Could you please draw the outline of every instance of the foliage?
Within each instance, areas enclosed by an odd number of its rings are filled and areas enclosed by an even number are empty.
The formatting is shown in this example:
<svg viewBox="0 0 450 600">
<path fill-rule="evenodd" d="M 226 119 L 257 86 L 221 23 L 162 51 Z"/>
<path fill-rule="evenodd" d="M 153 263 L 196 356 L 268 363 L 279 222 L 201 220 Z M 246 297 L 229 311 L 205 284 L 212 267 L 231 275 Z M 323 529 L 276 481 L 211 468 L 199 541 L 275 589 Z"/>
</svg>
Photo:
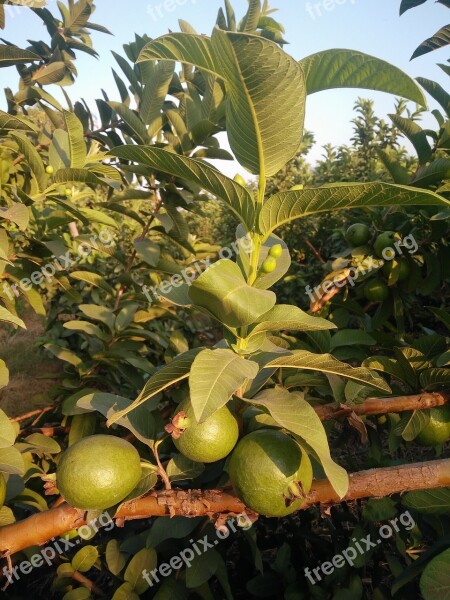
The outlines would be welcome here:
<svg viewBox="0 0 450 600">
<path fill-rule="evenodd" d="M 306 471 L 329 481 L 339 499 L 348 492 L 348 470 L 408 462 L 407 447 L 428 423 L 424 410 L 368 426 L 361 420 L 324 425 L 314 409 L 324 401 L 353 406 L 371 395 L 442 390 L 448 385 L 446 334 L 428 328 L 418 341 L 406 338 L 398 301 L 372 316 L 353 299 L 340 306 L 330 303 L 318 317 L 280 300 L 276 293 L 292 262 L 286 227 L 298 221 L 304 231 L 323 230 L 323 215 L 339 224 L 334 212 L 351 210 L 410 234 L 411 216 L 431 229 L 432 237 L 423 242 L 428 273 L 423 285 L 430 296 L 441 283 L 443 219 L 448 208 L 445 116 L 438 117 L 441 128 L 437 136 L 422 130 L 400 100 L 391 127 L 375 118 L 370 102 L 358 102 L 353 152 L 342 152 L 338 172 L 348 165 L 353 181 L 339 179 L 323 163 L 312 173 L 303 160 L 313 136 L 303 133 L 306 96 L 327 88 L 358 87 L 381 90 L 424 105 L 424 92 L 411 78 L 386 62 L 349 50 L 326 51 L 298 61 L 285 52 L 284 27 L 274 19 L 267 1 L 252 0 L 239 23 L 228 0 L 210 37 L 197 34 L 191 25 L 180 21 L 181 31 L 153 40 L 141 35 L 114 56 L 122 75 L 114 71 L 119 99 L 99 98 L 95 111 L 82 101 L 73 103 L 65 93 L 65 108 L 44 89 L 51 83 L 64 88 L 74 80 L 77 50 L 96 56 L 88 31 L 109 32 L 90 21 L 95 8 L 92 0 L 59 2 L 60 21 L 38 0 L 30 6 L 47 28 L 50 43 L 32 42 L 24 50 L 6 43 L 0 46 L 0 66 L 16 65 L 20 78 L 18 93 L 7 90 L 8 112 L 0 111 L 0 220 L 0 319 L 11 326 L 24 327 L 19 300 L 48 318 L 42 348 L 64 364 L 64 376 L 49 400 L 58 431 L 52 438 L 34 430 L 43 417 L 21 430 L 0 412 L 0 472 L 8 474 L 7 505 L 0 510 L 0 525 L 23 521 L 31 511 L 45 511 L 55 503 L 44 494 L 55 490 L 53 473 L 64 448 L 110 428 L 109 433 L 132 441 L 142 457 L 142 478 L 128 500 L 177 484 L 186 489 L 227 489 L 226 460 L 204 465 L 177 453 L 173 441 L 183 434 L 183 403 L 187 402 L 200 425 L 226 406 L 237 418 L 241 435 L 264 427 L 282 430 L 300 449 Z M 363 570 L 371 563 L 373 593 L 385 598 L 387 577 L 394 576 L 401 595 L 416 589 L 411 554 L 422 540 L 428 547 L 448 524 L 439 506 L 448 502 L 446 489 L 438 500 L 431 495 L 373 500 L 364 505 L 361 524 L 350 508 L 338 508 L 323 525 L 315 508 L 285 523 L 263 520 L 253 529 L 235 526 L 236 538 L 193 558 L 191 568 L 178 567 L 156 587 L 142 576 L 201 540 L 214 539 L 214 526 L 203 518 L 143 519 L 119 531 L 106 528 L 98 513 L 88 511 L 88 521 L 104 525 L 92 546 L 84 535 L 66 549 L 82 544 L 77 553 L 60 551 L 58 570 L 46 569 L 42 592 L 65 598 L 86 598 L 103 589 L 112 599 L 144 597 L 237 597 L 242 592 L 233 581 L 245 569 L 245 593 L 255 597 L 327 597 L 363 597 Z M 347 568 L 324 582 L 321 592 L 295 571 L 295 564 L 311 566 L 311 547 L 324 559 L 375 529 L 375 522 L 392 518 L 404 502 L 416 510 L 421 529 L 396 530 L 393 543 L 361 556 L 354 572 Z M 226 130 L 236 160 L 258 178 L 257 189 L 229 178 L 205 159 L 233 159 L 215 137 Z M 220 203 L 234 218 L 217 240 L 193 230 L 199 215 Z M 449 544 L 445 537 L 432 547 L 421 585 L 425 595 L 435 568 L 434 556 Z M 342 443 L 358 433 L 369 442 L 365 463 Z M 399 131 L 411 139 L 418 153 L 420 169 L 410 177 L 415 164 L 398 145 Z M 435 306 L 433 317 L 448 325 L 448 313 Z M 7 365 L 1 361 L 0 384 L 8 384 Z M 395 347 L 395 359 L 366 350 L 387 352 Z M 436 516 L 430 520 L 420 516 L 424 506 Z M 385 578 L 377 573 L 381 564 L 389 566 Z M 373 180 L 389 173 L 394 182 Z M 317 253 L 311 240 L 305 237 L 306 248 Z M 82 531 L 68 533 L 67 543 Z M 236 560 L 236 545 L 245 561 Z M 217 244 L 230 243 L 227 253 Z M 21 580 L 13 592 L 27 585 Z"/>
</svg>

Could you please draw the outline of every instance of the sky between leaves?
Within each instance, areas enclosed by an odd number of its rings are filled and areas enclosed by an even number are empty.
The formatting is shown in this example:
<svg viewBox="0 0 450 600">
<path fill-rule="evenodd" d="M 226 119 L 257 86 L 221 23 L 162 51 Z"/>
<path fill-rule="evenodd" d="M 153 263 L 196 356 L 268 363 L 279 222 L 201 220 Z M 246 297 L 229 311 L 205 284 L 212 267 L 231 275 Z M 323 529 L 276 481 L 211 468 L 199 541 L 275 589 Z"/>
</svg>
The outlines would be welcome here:
<svg viewBox="0 0 450 600">
<path fill-rule="evenodd" d="M 448 89 L 448 78 L 435 63 L 445 63 L 450 56 L 448 47 L 409 62 L 410 56 L 419 44 L 445 24 L 450 13 L 447 8 L 433 2 L 429 2 L 399 17 L 400 0 L 294 0 L 270 0 L 271 7 L 280 9 L 275 17 L 286 26 L 285 39 L 290 42 L 284 49 L 294 57 L 299 59 L 315 52 L 331 48 L 349 48 L 362 51 L 388 61 L 402 69 L 412 77 L 420 76 L 437 81 Z M 115 37 L 93 32 L 94 46 L 101 56 L 96 60 L 82 53 L 78 53 L 77 67 L 79 74 L 76 84 L 67 90 L 73 101 L 83 96 L 93 110 L 95 98 L 101 97 L 100 88 L 104 88 L 112 100 L 118 100 L 119 96 L 111 72 L 112 65 L 120 72 L 111 54 L 111 50 L 121 53 L 121 45 L 132 40 L 135 32 L 155 38 L 171 30 L 178 31 L 178 19 L 188 20 L 200 33 L 210 34 L 219 8 L 224 5 L 222 0 L 165 0 L 112 0 L 96 0 L 97 10 L 91 20 L 107 27 Z M 315 161 L 321 157 L 323 144 L 330 143 L 337 145 L 349 142 L 352 132 L 351 120 L 354 116 L 352 108 L 358 96 L 374 99 L 378 116 L 388 119 L 387 114 L 394 111 L 394 97 L 382 93 L 362 90 L 338 90 L 315 94 L 308 98 L 306 125 L 316 135 L 316 144 L 310 155 L 310 160 Z M 26 39 L 47 39 L 47 33 L 39 19 L 26 8 L 7 7 L 7 29 L 1 34 L 4 39 L 26 48 Z M 17 90 L 17 74 L 14 68 L 0 70 L 0 83 L 2 88 L 9 86 Z M 239 18 L 247 8 L 247 0 L 231 0 Z M 238 169 L 235 165 L 220 161 L 220 167 L 228 174 L 233 175 Z M 55 0 L 47 0 L 49 8 L 55 15 L 59 14 Z M 435 130 L 436 121 L 432 117 L 423 122 Z M 50 86 L 49 91 L 59 98 L 56 86 Z M 0 107 L 5 108 L 4 98 L 0 96 Z M 429 99 L 430 109 L 438 106 Z"/>
</svg>

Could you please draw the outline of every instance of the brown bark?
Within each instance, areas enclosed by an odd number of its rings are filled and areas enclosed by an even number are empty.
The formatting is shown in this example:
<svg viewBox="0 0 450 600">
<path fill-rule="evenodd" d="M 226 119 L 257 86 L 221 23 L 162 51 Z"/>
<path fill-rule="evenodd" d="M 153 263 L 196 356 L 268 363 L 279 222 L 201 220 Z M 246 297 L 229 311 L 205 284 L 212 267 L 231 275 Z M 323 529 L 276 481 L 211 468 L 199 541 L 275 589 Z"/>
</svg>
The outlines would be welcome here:
<svg viewBox="0 0 450 600">
<path fill-rule="evenodd" d="M 395 397 L 393 398 L 370 398 L 361 404 L 352 406 L 331 404 L 315 407 L 315 410 L 321 419 L 323 421 L 341 418 L 349 416 L 353 413 L 359 416 L 392 413 L 428 409 L 445 405 L 450 401 L 450 394 L 446 393 L 424 393 L 416 395 Z"/>
<path fill-rule="evenodd" d="M 254 514 L 236 497 L 218 490 L 171 490 L 161 490 L 129 502 L 124 503 L 114 517 L 119 526 L 126 520 L 148 518 L 156 516 L 168 516 L 172 514 L 188 517 L 206 516 L 221 523 L 226 516 L 235 516 L 244 512 L 252 518 Z M 348 493 L 343 500 L 350 501 L 362 498 L 387 496 L 408 491 L 450 487 L 450 458 L 431 462 L 377 469 L 351 474 Z M 0 552 L 9 555 L 33 545 L 41 545 L 53 538 L 86 524 L 84 512 L 64 504 L 48 511 L 36 514 L 22 521 L 0 528 Z M 315 481 L 301 509 L 306 509 L 316 504 L 329 505 L 341 502 L 328 481 Z"/>
</svg>

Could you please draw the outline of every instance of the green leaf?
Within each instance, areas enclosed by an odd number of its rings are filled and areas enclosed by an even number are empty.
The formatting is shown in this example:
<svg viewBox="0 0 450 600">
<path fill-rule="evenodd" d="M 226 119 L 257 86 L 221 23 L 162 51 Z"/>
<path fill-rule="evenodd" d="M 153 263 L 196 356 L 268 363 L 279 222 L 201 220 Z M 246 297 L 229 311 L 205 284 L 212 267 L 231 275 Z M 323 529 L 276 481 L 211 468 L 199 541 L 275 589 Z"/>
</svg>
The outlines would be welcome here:
<svg viewBox="0 0 450 600">
<path fill-rule="evenodd" d="M 364 331 L 360 330 L 342 329 L 333 336 L 331 342 L 330 351 L 340 347 L 358 345 L 371 346 L 376 344 L 376 340 L 371 336 Z"/>
<path fill-rule="evenodd" d="M 189 569 L 186 570 L 186 587 L 189 589 L 194 589 L 199 587 L 206 583 L 217 571 L 221 558 L 219 554 L 213 549 L 209 549 L 208 551 L 200 555 L 196 555 L 193 560 Z"/>
<path fill-rule="evenodd" d="M 427 391 L 433 391 L 450 385 L 450 369 L 442 368 L 432 368 L 426 370 L 421 373 L 419 379 L 421 388 Z"/>
<path fill-rule="evenodd" d="M 410 61 L 411 60 L 435 50 L 446 46 L 450 44 L 450 25 L 448 25 L 443 27 L 439 30 L 432 36 L 420 44 L 411 57 Z"/>
<path fill-rule="evenodd" d="M 123 120 L 130 129 L 137 142 L 143 144 L 147 143 L 149 139 L 146 126 L 136 112 L 130 109 L 122 103 L 110 101 L 108 104 Z"/>
<path fill-rule="evenodd" d="M 67 111 L 63 112 L 69 139 L 70 155 L 70 167 L 75 169 L 84 167 L 86 161 L 87 155 L 86 145 L 84 139 L 84 132 L 82 123 L 75 114 Z"/>
<path fill-rule="evenodd" d="M 146 406 L 142 406 L 132 407 L 132 402 L 127 398 L 104 392 L 89 393 L 77 399 L 76 405 L 80 408 L 98 411 L 111 422 L 117 423 L 131 431 L 141 442 L 148 445 L 152 442 L 155 434 L 155 422 L 153 416 Z M 132 414 L 127 413 L 133 410 Z"/>
<path fill-rule="evenodd" d="M 147 81 L 142 93 L 142 98 L 139 109 L 139 114 L 143 122 L 149 126 L 148 131 L 148 137 L 153 138 L 163 126 L 162 114 L 162 109 L 169 90 L 170 84 L 173 78 L 175 65 L 172 61 L 163 61 L 155 65 L 151 78 Z"/>
<path fill-rule="evenodd" d="M 139 307 L 139 305 L 135 303 L 131 303 L 124 307 L 118 314 L 115 321 L 115 327 L 116 331 L 121 332 L 128 328 L 130 326 L 134 319 L 136 312 Z"/>
<path fill-rule="evenodd" d="M 75 271 L 69 274 L 74 279 L 85 282 L 90 285 L 100 288 L 112 295 L 114 292 L 113 288 L 107 283 L 105 279 L 96 273 L 85 271 Z"/>
<path fill-rule="evenodd" d="M 63 80 L 66 74 L 66 66 L 64 62 L 57 61 L 41 67 L 36 71 L 34 73 L 32 77 L 32 81 L 41 85 L 48 85 L 55 84 Z"/>
<path fill-rule="evenodd" d="M 192 159 L 180 156 L 161 149 L 144 146 L 123 146 L 112 150 L 109 154 L 123 159 L 137 162 L 158 170 L 197 184 L 203 189 L 213 194 L 227 203 L 230 208 L 249 230 L 253 228 L 256 211 L 254 200 L 247 190 L 229 178 L 223 175 L 216 169 L 207 163 L 197 159 Z"/>
<path fill-rule="evenodd" d="M 109 570 L 113 575 L 118 576 L 124 567 L 126 563 L 126 559 L 125 554 L 120 551 L 120 547 L 119 542 L 115 539 L 111 539 L 107 544 L 106 548 L 105 555 L 107 566 Z"/>
<path fill-rule="evenodd" d="M 130 583 L 135 593 L 139 595 L 144 593 L 149 588 L 149 584 L 142 576 L 143 570 L 146 569 L 149 573 L 157 566 L 157 555 L 154 549 L 144 548 L 135 554 L 128 565 L 125 571 L 124 576 L 125 581 Z"/>
<path fill-rule="evenodd" d="M 57 171 L 54 176 L 54 182 L 58 184 L 73 183 L 83 183 L 91 185 L 104 185 L 105 182 L 92 172 L 87 169 L 81 169 L 65 168 Z"/>
<path fill-rule="evenodd" d="M 300 64 L 305 74 L 307 93 L 311 94 L 319 91 L 340 88 L 360 88 L 381 91 L 404 97 L 417 103 L 424 107 L 427 106 L 425 96 L 414 80 L 407 75 L 401 70 L 387 62 L 374 57 L 354 50 L 338 49 L 330 49 L 309 56 L 301 60 Z"/>
<path fill-rule="evenodd" d="M 416 123 L 412 119 L 408 119 L 397 114 L 390 114 L 389 116 L 397 128 L 406 136 L 413 146 L 417 153 L 419 160 L 419 164 L 423 165 L 432 159 L 433 151 L 427 137 L 426 132 Z"/>
<path fill-rule="evenodd" d="M 195 462 L 180 454 L 177 454 L 170 460 L 166 468 L 166 472 L 170 481 L 181 481 L 194 479 L 203 473 L 205 466 L 203 463 Z"/>
<path fill-rule="evenodd" d="M 249 0 L 249 7 L 247 12 L 240 26 L 240 31 L 253 32 L 257 29 L 260 20 L 261 14 L 261 4 L 260 0 Z"/>
<path fill-rule="evenodd" d="M 374 372 L 364 368 L 353 367 L 336 359 L 329 354 L 323 354 L 321 355 L 302 350 L 295 350 L 291 353 L 277 358 L 269 362 L 265 367 L 290 368 L 318 371 L 325 373 L 333 374 L 353 380 L 365 385 L 378 389 L 384 392 L 390 393 L 391 391 L 386 382 Z"/>
<path fill-rule="evenodd" d="M 26 163 L 28 164 L 32 173 L 36 179 L 40 192 L 46 187 L 48 179 L 42 159 L 35 147 L 24 133 L 16 132 L 11 132 L 11 135 L 18 145 L 20 152 L 24 155 Z"/>
<path fill-rule="evenodd" d="M 13 447 L 6 448 L 0 448 L 0 472 L 4 472 L 8 473 L 12 475 L 18 475 L 22 476 L 25 471 L 25 466 L 23 458 L 21 454 L 17 448 Z"/>
<path fill-rule="evenodd" d="M 394 429 L 395 432 L 402 436 L 405 441 L 413 441 L 426 426 L 430 420 L 429 414 L 425 411 L 417 410 L 401 419 Z"/>
<path fill-rule="evenodd" d="M 442 86 L 435 82 L 418 76 L 417 80 L 420 85 L 438 102 L 447 114 L 450 117 L 450 94 L 446 92 Z"/>
<path fill-rule="evenodd" d="M 16 431 L 9 418 L 4 411 L 0 409 L 0 448 L 9 447 L 13 445 L 16 438 Z M 2 360 L 3 366 L 5 363 Z"/>
<path fill-rule="evenodd" d="M 21 49 L 16 46 L 6 45 L 0 45 L 0 67 L 6 67 L 33 62 L 34 61 L 40 61 L 41 57 L 34 53 L 28 50 Z"/>
<path fill-rule="evenodd" d="M 69 136 L 66 130 L 60 129 L 55 129 L 49 149 L 49 164 L 54 168 L 55 173 L 62 169 L 70 168 L 71 165 Z"/>
<path fill-rule="evenodd" d="M 5 387 L 9 384 L 9 371 L 4 361 L 0 359 L 0 389 L 4 388 Z M 1 443 L 1 431 L 0 429 L 0 445 Z"/>
<path fill-rule="evenodd" d="M 428 0 L 403 0 L 401 1 L 400 12 L 400 16 L 404 14 L 406 11 L 416 7 L 425 3 Z"/>
<path fill-rule="evenodd" d="M 16 325 L 24 329 L 28 329 L 27 328 L 24 322 L 19 318 L 10 312 L 5 308 L 1 306 L 0 307 L 0 321 L 2 321 Z"/>
<path fill-rule="evenodd" d="M 77 552 L 73 558 L 71 562 L 72 566 L 75 571 L 84 572 L 88 572 L 95 564 L 99 556 L 98 550 L 94 546 L 88 545 Z"/>
<path fill-rule="evenodd" d="M 89 437 L 95 433 L 97 424 L 97 419 L 95 413 L 86 414 L 74 415 L 71 421 L 69 436 L 69 447 L 85 437 Z"/>
<path fill-rule="evenodd" d="M 348 489 L 349 481 L 346 471 L 334 462 L 331 457 L 326 433 L 320 418 L 301 393 L 291 393 L 283 388 L 267 389 L 253 399 L 252 403 L 265 407 L 276 422 L 282 427 L 294 433 L 303 439 L 316 453 L 333 488 L 340 497 L 344 497 Z"/>
<path fill-rule="evenodd" d="M 258 333 L 262 332 L 286 330 L 291 331 L 315 331 L 335 329 L 336 325 L 325 319 L 309 315 L 297 307 L 289 305 L 277 305 L 267 313 L 261 316 L 257 321 L 256 326 L 252 328 L 251 333 L 252 336 Z"/>
<path fill-rule="evenodd" d="M 439 597 L 439 600 L 450 600 L 450 548 L 431 560 L 425 568 L 420 580 L 420 589 L 425 600 L 435 600 Z"/>
<path fill-rule="evenodd" d="M 186 538 L 205 520 L 201 517 L 186 518 L 180 516 L 176 516 L 169 519 L 165 517 L 157 517 L 152 525 L 146 541 L 146 548 L 154 548 L 163 542 L 169 539 L 181 539 Z M 196 463 L 197 467 L 205 467 L 200 463 Z M 177 455 L 177 458 L 182 455 Z"/>
<path fill-rule="evenodd" d="M 14 223 L 18 226 L 20 230 L 24 231 L 28 226 L 30 217 L 28 208 L 23 204 L 15 203 L 7 209 L 0 209 L 0 218 L 8 220 Z"/>
<path fill-rule="evenodd" d="M 157 267 L 160 257 L 161 251 L 159 245 L 147 239 L 142 240 L 140 239 L 136 239 L 133 244 L 136 251 L 139 257 L 143 259 L 145 263 L 152 267 Z"/>
<path fill-rule="evenodd" d="M 450 201 L 430 191 L 420 190 L 400 185 L 381 183 L 359 183 L 355 184 L 336 184 L 324 186 L 318 188 L 294 191 L 281 192 L 271 197 L 264 205 L 261 211 L 259 220 L 261 233 L 267 236 L 281 225 L 305 216 L 338 210 L 370 207 L 413 206 L 433 206 L 450 205 Z"/>
<path fill-rule="evenodd" d="M 30 120 L 22 116 L 12 115 L 0 110 L 0 130 L 4 130 L 6 131 L 10 130 L 15 131 L 22 130 L 26 132 L 33 132 L 35 133 L 39 131 L 39 127 L 34 123 Z"/>
<path fill-rule="evenodd" d="M 226 32 L 216 28 L 211 39 L 190 34 L 169 34 L 147 44 L 139 57 L 138 62 L 146 60 L 173 60 L 197 66 L 201 70 L 205 70 L 224 80 L 228 92 L 226 106 L 227 126 L 230 145 L 238 161 L 251 172 L 256 174 L 263 173 L 267 177 L 275 174 L 297 153 L 302 139 L 305 104 L 305 84 L 302 70 L 299 64 L 274 43 L 261 37 L 242 33 Z"/>
<path fill-rule="evenodd" d="M 137 498 L 141 497 L 146 494 L 152 489 L 154 488 L 158 481 L 157 466 L 148 463 L 148 467 L 146 464 L 141 464 L 141 476 L 139 481 L 135 487 L 125 499 L 121 502 L 128 502 Z"/>
<path fill-rule="evenodd" d="M 40 433 L 35 433 L 28 436 L 24 439 L 25 443 L 35 448 L 37 451 L 47 455 L 59 454 L 61 452 L 61 448 L 57 441 L 50 437 L 44 435 Z"/>
<path fill-rule="evenodd" d="M 71 351 L 56 344 L 52 343 L 48 343 L 43 346 L 47 350 L 52 354 L 61 360 L 67 362 L 75 367 L 79 367 L 82 363 L 81 358 Z"/>
<path fill-rule="evenodd" d="M 450 488 L 441 488 L 443 489 L 426 490 L 410 492 L 402 496 L 401 501 L 403 505 L 418 512 L 426 514 L 441 514 L 446 515 L 450 513 Z"/>
<path fill-rule="evenodd" d="M 92 336 L 104 341 L 108 338 L 104 333 L 99 327 L 92 323 L 85 321 L 78 320 L 80 321 L 71 321 L 64 323 L 63 327 L 71 331 L 79 331 L 84 333 L 89 336 Z"/>
<path fill-rule="evenodd" d="M 189 290 L 189 295 L 193 303 L 197 306 L 205 309 L 219 321 L 228 327 L 236 328 L 253 324 L 263 315 L 274 307 L 276 300 L 276 295 L 272 291 L 259 290 L 247 284 L 238 265 L 227 259 L 222 259 L 209 268 L 195 280 Z"/>
<path fill-rule="evenodd" d="M 210 350 L 206 348 L 194 360 L 189 378 L 190 398 L 193 408 L 195 417 L 198 422 L 203 422 L 228 402 L 234 392 L 244 385 L 247 380 L 253 380 L 259 372 L 258 364 L 240 357 L 231 350 L 221 349 Z"/>
<path fill-rule="evenodd" d="M 112 333 L 114 331 L 115 317 L 114 313 L 109 309 L 107 307 L 90 304 L 83 304 L 79 306 L 79 307 L 83 314 L 89 318 L 100 322 L 106 325 Z"/>
<path fill-rule="evenodd" d="M 137 399 L 133 402 L 125 409 L 117 412 L 108 419 L 108 426 L 113 424 L 145 402 L 168 387 L 185 379 L 189 376 L 192 364 L 195 358 L 202 350 L 202 348 L 198 348 L 189 351 L 173 359 L 171 363 L 160 368 L 147 382 Z"/>
</svg>

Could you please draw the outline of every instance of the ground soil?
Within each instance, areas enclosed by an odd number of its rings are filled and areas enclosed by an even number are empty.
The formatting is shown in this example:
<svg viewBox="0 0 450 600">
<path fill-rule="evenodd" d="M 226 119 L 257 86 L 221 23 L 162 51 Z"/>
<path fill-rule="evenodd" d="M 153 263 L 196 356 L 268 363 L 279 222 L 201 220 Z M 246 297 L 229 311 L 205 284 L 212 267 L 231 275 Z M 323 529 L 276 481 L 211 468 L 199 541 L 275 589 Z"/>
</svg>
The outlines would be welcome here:
<svg viewBox="0 0 450 600">
<path fill-rule="evenodd" d="M 20 329 L 14 330 L 4 325 L 0 326 L 0 358 L 5 361 L 10 371 L 10 380 L 9 385 L 0 390 L 0 407 L 11 418 L 19 416 L 27 412 L 49 403 L 49 391 L 57 382 L 58 376 L 61 372 L 61 362 L 47 360 L 36 345 L 36 340 L 44 331 L 44 320 L 40 317 L 31 312 L 21 316 L 27 325 L 27 330 Z"/>
</svg>

